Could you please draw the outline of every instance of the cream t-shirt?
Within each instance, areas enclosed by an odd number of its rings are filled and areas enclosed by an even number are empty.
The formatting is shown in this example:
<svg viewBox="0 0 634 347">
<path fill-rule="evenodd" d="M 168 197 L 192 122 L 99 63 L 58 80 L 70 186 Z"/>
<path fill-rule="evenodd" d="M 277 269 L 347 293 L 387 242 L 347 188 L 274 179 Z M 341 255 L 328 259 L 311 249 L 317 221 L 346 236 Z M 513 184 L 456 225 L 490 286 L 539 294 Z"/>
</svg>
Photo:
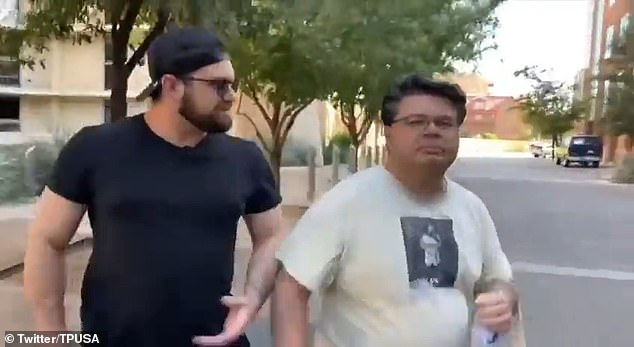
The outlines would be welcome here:
<svg viewBox="0 0 634 347">
<path fill-rule="evenodd" d="M 478 278 L 512 280 L 511 266 L 501 248 L 494 224 L 485 205 L 476 195 L 449 179 L 444 199 L 435 203 L 421 204 L 413 199 L 390 173 L 382 167 L 374 167 L 357 173 L 341 182 L 310 207 L 278 251 L 278 258 L 292 277 L 322 298 L 321 313 L 316 324 L 317 331 L 334 347 L 464 347 L 469 345 L 470 325 L 473 313 L 473 290 Z"/>
</svg>

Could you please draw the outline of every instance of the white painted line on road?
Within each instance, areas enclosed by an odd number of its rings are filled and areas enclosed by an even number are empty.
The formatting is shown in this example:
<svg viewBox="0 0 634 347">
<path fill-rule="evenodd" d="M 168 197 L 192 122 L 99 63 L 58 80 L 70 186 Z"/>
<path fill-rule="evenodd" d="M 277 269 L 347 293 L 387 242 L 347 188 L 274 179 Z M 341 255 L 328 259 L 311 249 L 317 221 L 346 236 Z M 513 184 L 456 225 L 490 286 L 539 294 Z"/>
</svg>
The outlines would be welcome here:
<svg viewBox="0 0 634 347">
<path fill-rule="evenodd" d="M 588 269 L 539 264 L 524 262 L 513 262 L 512 267 L 515 272 L 519 272 L 539 274 L 546 274 L 573 277 L 579 277 L 614 280 L 625 281 L 634 281 L 634 272 L 629 272 L 601 269 Z"/>
<path fill-rule="evenodd" d="M 450 172 L 456 179 L 482 179 L 500 181 L 519 182 L 542 183 L 559 183 L 577 185 L 600 185 L 616 187 L 622 187 L 628 189 L 634 189 L 634 185 L 628 184 L 615 184 L 606 179 L 568 179 L 546 178 L 521 178 L 502 176 L 489 175 L 489 176 L 482 175 L 460 174 L 455 174 Z"/>
</svg>

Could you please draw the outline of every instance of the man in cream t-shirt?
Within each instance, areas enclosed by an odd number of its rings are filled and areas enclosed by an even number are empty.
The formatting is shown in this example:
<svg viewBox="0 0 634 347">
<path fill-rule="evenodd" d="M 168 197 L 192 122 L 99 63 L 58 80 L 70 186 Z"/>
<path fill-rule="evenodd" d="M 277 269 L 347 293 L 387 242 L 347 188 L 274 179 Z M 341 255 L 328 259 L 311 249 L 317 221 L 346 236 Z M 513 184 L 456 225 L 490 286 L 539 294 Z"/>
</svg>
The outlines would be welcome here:
<svg viewBox="0 0 634 347">
<path fill-rule="evenodd" d="M 469 347 L 473 314 L 489 329 L 503 333 L 510 329 L 510 321 L 517 298 L 509 283 L 512 277 L 510 265 L 501 248 L 493 222 L 483 202 L 475 195 L 443 175 L 458 151 L 452 147 L 458 126 L 464 118 L 464 99 L 458 88 L 414 75 L 399 84 L 392 92 L 397 105 L 390 105 L 389 94 L 384 102 L 383 118 L 390 155 L 385 167 L 379 166 L 362 171 L 344 180 L 326 194 L 307 211 L 277 252 L 284 269 L 278 279 L 273 304 L 275 346 L 281 347 L 302 347 L 308 345 L 306 301 L 311 293 L 319 293 L 322 301 L 316 328 L 332 347 Z M 479 281 L 500 284 L 496 290 L 475 300 L 474 289 Z M 403 129 L 398 129 L 399 119 L 404 119 Z M 390 106 L 397 111 L 390 116 Z"/>
</svg>

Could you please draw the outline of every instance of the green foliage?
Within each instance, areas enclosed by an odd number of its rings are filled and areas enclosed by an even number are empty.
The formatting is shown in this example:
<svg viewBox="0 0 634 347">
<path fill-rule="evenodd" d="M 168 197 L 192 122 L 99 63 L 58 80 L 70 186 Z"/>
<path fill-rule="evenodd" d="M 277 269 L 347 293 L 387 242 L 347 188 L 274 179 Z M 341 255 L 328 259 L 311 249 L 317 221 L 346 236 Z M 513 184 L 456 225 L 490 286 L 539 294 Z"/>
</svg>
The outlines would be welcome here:
<svg viewBox="0 0 634 347">
<path fill-rule="evenodd" d="M 281 167 L 304 167 L 308 166 L 309 160 L 309 154 L 313 148 L 311 145 L 304 142 L 300 140 L 289 138 L 286 143 L 283 150 L 281 163 Z"/>
<path fill-rule="evenodd" d="M 46 61 L 41 53 L 47 52 L 51 40 L 70 40 L 76 44 L 91 43 L 96 38 L 108 35 L 112 38 L 113 82 L 111 101 L 113 120 L 124 119 L 127 111 L 127 81 L 132 72 L 140 62 L 152 41 L 163 32 L 169 23 L 196 25 L 213 24 L 223 29 L 222 36 L 229 37 L 236 32 L 239 15 L 252 5 L 250 0 L 191 0 L 185 1 L 161 0 L 40 0 L 33 3 L 33 7 L 26 13 L 20 29 L 0 28 L 0 37 L 3 53 L 32 68 L 36 63 L 45 66 Z"/>
<path fill-rule="evenodd" d="M 536 133 L 542 136 L 548 136 L 555 140 L 559 139 L 562 135 L 573 129 L 576 122 L 581 119 L 586 108 L 585 104 L 574 101 L 570 88 L 561 82 L 544 79 L 541 75 L 546 71 L 543 70 L 537 71 L 536 67 L 526 67 L 523 69 L 515 72 L 515 76 L 521 76 L 533 82 L 533 90 L 520 98 L 519 105 L 514 107 L 523 111 L 524 121 L 531 126 Z"/>
<path fill-rule="evenodd" d="M 0 203 L 13 203 L 25 201 L 41 193 L 47 180 L 53 169 L 59 153 L 72 134 L 61 131 L 54 131 L 52 138 L 48 141 L 34 141 L 36 142 L 0 146 Z"/>
<path fill-rule="evenodd" d="M 611 87 L 607 93 L 605 117 L 603 121 L 606 127 L 611 134 L 616 136 L 625 135 L 634 136 L 634 110 L 632 106 L 634 102 L 634 77 L 631 73 L 621 72 L 610 77 Z"/>
<path fill-rule="evenodd" d="M 4 145 L 0 147 L 0 204 L 22 202 L 34 196 L 34 193 L 27 184 L 26 176 L 26 172 L 24 164 L 24 153 L 28 147 L 25 145 Z"/>
<path fill-rule="evenodd" d="M 285 13 L 289 11 L 298 14 L 296 10 L 288 7 L 287 1 L 260 1 L 242 13 L 234 40 L 228 40 L 229 53 L 241 82 L 241 91 L 256 103 L 261 116 L 265 121 L 267 129 L 256 128 L 259 140 L 263 143 L 273 162 L 277 161 L 291 129 L 297 117 L 313 100 L 325 97 L 326 93 L 324 88 L 326 79 L 314 66 L 314 51 L 304 49 L 298 42 L 316 42 L 304 26 L 292 25 Z M 248 118 L 255 126 L 256 122 L 246 114 L 240 113 L 240 115 Z M 271 142 L 265 139 L 272 138 Z"/>
<path fill-rule="evenodd" d="M 633 28 L 629 27 L 625 32 L 624 37 L 618 37 L 612 44 L 612 54 L 609 60 L 610 65 L 610 69 L 606 69 L 607 73 L 595 77 L 602 82 L 609 82 L 608 87 L 605 91 L 605 109 L 604 118 L 600 119 L 601 123 L 605 126 L 609 133 L 615 136 L 626 135 L 634 137 L 634 110 L 631 106 L 634 101 L 634 33 Z"/>
<path fill-rule="evenodd" d="M 343 164 L 348 163 L 350 153 L 350 149 L 352 145 L 352 140 L 348 132 L 338 132 L 331 137 L 327 145 L 324 149 L 324 165 L 331 165 L 333 162 L 333 149 L 336 147 L 338 150 L 339 162 Z"/>
<path fill-rule="evenodd" d="M 498 23 L 491 13 L 502 1 L 473 1 L 399 0 L 395 2 L 353 0 L 344 2 L 326 0 L 312 5 L 315 16 L 311 18 L 310 25 L 318 41 L 321 70 L 328 75 L 331 99 L 339 110 L 342 120 L 351 136 L 353 145 L 357 148 L 365 137 L 373 121 L 378 119 L 381 99 L 387 88 L 398 78 L 408 73 L 419 72 L 429 74 L 451 71 L 454 63 L 458 61 L 469 61 L 478 57 L 486 48 L 483 43 Z"/>
<path fill-rule="evenodd" d="M 345 132 L 338 132 L 331 137 L 330 142 L 332 144 L 338 147 L 339 149 L 344 151 L 349 149 L 349 148 L 352 144 L 352 139 L 349 133 Z"/>
<path fill-rule="evenodd" d="M 630 154 L 625 157 L 623 161 L 616 170 L 614 175 L 612 179 L 614 183 L 623 183 L 634 184 L 634 154 Z"/>
</svg>

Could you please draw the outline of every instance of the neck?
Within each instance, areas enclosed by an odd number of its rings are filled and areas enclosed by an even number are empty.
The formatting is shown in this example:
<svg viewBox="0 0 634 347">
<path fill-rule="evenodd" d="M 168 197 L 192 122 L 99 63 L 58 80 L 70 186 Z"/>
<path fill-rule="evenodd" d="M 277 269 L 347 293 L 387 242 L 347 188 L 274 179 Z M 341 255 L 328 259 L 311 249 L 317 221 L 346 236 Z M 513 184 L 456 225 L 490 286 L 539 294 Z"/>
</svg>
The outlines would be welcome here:
<svg viewBox="0 0 634 347">
<path fill-rule="evenodd" d="M 386 170 L 392 174 L 405 188 L 416 196 L 424 200 L 434 199 L 442 196 L 446 189 L 446 181 L 444 176 L 444 172 L 440 172 L 423 165 L 417 165 L 398 163 L 394 160 L 388 159 L 385 166 Z"/>
<path fill-rule="evenodd" d="M 145 120 L 149 128 L 155 133 L 167 141 L 179 147 L 194 146 L 203 139 L 206 134 L 192 125 L 176 111 L 168 109 L 163 105 L 155 105 L 152 109 L 145 113 Z"/>
</svg>

